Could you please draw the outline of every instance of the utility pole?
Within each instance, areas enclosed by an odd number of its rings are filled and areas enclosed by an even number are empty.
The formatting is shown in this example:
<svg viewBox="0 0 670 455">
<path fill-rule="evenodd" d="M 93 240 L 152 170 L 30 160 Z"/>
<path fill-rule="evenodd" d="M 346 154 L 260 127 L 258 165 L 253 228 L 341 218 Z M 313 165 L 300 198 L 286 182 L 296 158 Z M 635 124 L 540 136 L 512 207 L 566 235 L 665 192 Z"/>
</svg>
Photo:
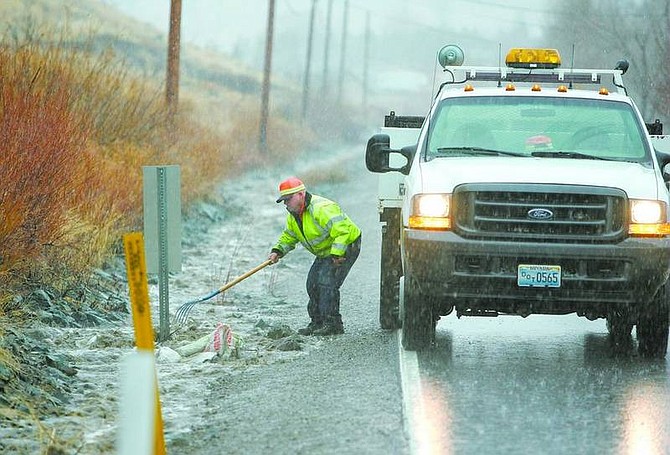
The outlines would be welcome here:
<svg viewBox="0 0 670 455">
<path fill-rule="evenodd" d="M 345 0 L 343 12 L 343 20 L 341 42 L 341 46 L 340 63 L 338 85 L 338 96 L 337 103 L 342 105 L 344 75 L 346 70 L 345 64 L 346 60 L 346 46 L 347 36 L 348 18 L 349 0 Z"/>
<path fill-rule="evenodd" d="M 324 96 L 327 95 L 328 90 L 328 76 L 329 52 L 331 28 L 332 6 L 333 0 L 328 0 L 326 31 L 325 34 L 325 39 L 324 58 L 322 87 Z"/>
<path fill-rule="evenodd" d="M 311 58 L 312 54 L 313 32 L 316 6 L 317 0 L 312 0 L 312 5 L 309 24 L 307 50 L 306 61 L 306 65 L 303 86 L 302 113 L 302 121 L 304 122 L 306 118 L 309 95 L 310 74 Z"/>
<path fill-rule="evenodd" d="M 180 40 L 181 13 L 182 7 L 182 0 L 171 0 L 167 63 L 166 88 L 166 100 L 170 122 L 174 124 L 174 117 L 177 111 L 178 103 L 179 81 Z"/>
<path fill-rule="evenodd" d="M 269 98 L 271 74 L 272 48 L 274 20 L 275 0 L 269 0 L 265 55 L 264 73 L 262 87 L 260 124 L 259 149 L 261 153 L 268 153 L 267 140 L 267 130 L 269 103 Z"/>
</svg>

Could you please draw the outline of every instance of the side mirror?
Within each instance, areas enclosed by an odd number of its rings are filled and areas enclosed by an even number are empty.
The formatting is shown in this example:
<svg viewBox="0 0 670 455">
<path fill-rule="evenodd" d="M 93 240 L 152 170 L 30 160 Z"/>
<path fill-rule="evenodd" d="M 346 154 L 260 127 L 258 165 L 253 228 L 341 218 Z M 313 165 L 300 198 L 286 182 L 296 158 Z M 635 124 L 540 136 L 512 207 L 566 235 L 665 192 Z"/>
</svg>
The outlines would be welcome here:
<svg viewBox="0 0 670 455">
<path fill-rule="evenodd" d="M 366 149 L 366 157 L 365 155 L 367 169 L 372 172 L 388 172 L 390 147 L 390 137 L 385 134 L 375 134 L 368 141 Z"/>
<path fill-rule="evenodd" d="M 416 145 L 404 147 L 399 150 L 390 149 L 390 137 L 385 134 L 378 134 L 372 136 L 368 141 L 366 149 L 366 166 L 369 171 L 377 173 L 384 173 L 394 171 L 407 175 L 410 169 L 412 161 L 416 152 Z M 405 157 L 405 163 L 401 166 L 390 165 L 390 154 L 397 154 Z"/>
</svg>

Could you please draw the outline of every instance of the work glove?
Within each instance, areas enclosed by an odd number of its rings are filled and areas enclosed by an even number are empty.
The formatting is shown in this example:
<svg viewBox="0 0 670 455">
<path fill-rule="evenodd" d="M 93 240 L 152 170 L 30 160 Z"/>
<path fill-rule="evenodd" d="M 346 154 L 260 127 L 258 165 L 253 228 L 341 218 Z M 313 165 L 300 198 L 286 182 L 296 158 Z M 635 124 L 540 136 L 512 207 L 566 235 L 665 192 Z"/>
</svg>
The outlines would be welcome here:
<svg viewBox="0 0 670 455">
<path fill-rule="evenodd" d="M 334 265 L 338 266 L 342 264 L 346 261 L 346 257 L 342 256 L 330 256 L 332 257 L 332 261 Z"/>
</svg>

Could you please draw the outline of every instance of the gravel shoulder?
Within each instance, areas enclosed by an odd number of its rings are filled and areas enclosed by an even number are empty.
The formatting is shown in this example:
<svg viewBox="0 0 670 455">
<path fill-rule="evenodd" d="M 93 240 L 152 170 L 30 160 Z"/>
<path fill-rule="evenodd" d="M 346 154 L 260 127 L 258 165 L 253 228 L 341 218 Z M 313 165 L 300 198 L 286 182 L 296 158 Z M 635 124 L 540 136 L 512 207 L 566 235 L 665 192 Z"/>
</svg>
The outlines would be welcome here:
<svg viewBox="0 0 670 455">
<path fill-rule="evenodd" d="M 169 453 L 291 453 L 408 453 L 408 445 L 402 426 L 402 408 L 396 336 L 378 328 L 379 229 L 376 202 L 376 178 L 365 170 L 362 147 L 356 144 L 321 157 L 300 160 L 291 168 L 254 170 L 221 186 L 222 204 L 202 204 L 183 226 L 183 272 L 172 274 L 169 281 L 170 313 L 174 313 L 181 303 L 206 294 L 263 262 L 282 229 L 286 211 L 274 202 L 277 182 L 289 175 L 299 175 L 313 192 L 337 200 L 363 231 L 363 251 L 343 287 L 341 308 L 347 333 L 334 337 L 303 337 L 294 332 L 307 323 L 305 277 L 313 258 L 300 246 L 277 264 L 267 267 L 217 297 L 194 307 L 186 324 L 178 329 L 170 340 L 157 346 L 156 361 L 166 444 Z M 16 453 L 33 453 L 46 446 L 63 449 L 62 453 L 113 453 L 117 427 L 119 364 L 133 347 L 132 321 L 127 313 L 119 319 L 94 326 L 38 328 L 50 352 L 60 355 L 77 372 L 66 381 L 66 391 L 56 413 L 40 422 L 18 416 L 0 421 L 0 448 Z M 181 358 L 177 350 L 211 333 L 219 323 L 227 324 L 242 341 L 238 355 L 206 353 Z M 158 284 L 151 282 L 150 289 L 154 327 L 158 327 Z M 112 274 L 112 279 L 125 283 L 125 276 Z M 327 170 L 345 178 L 330 178 Z"/>
</svg>

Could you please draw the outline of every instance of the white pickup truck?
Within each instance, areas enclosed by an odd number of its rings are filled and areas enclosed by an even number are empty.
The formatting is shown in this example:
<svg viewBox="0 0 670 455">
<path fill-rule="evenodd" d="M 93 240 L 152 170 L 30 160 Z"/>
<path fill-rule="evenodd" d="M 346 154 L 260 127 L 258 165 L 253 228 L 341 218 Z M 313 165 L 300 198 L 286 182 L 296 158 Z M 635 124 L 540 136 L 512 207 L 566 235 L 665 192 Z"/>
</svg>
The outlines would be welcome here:
<svg viewBox="0 0 670 455">
<path fill-rule="evenodd" d="M 406 350 L 420 350 L 432 344 L 438 319 L 456 310 L 457 317 L 575 313 L 592 320 L 604 317 L 615 343 L 629 342 L 635 326 L 638 350 L 642 356 L 663 358 L 667 351 L 670 314 L 670 220 L 667 178 L 662 169 L 670 162 L 670 140 L 662 134 L 661 122 L 646 124 L 622 83 L 627 63 L 621 60 L 613 70 L 562 68 L 558 52 L 551 49 L 512 49 L 501 67 L 464 67 L 462 50 L 451 44 L 437 54 L 446 76 L 426 117 L 386 115 L 384 128 L 367 142 L 366 165 L 370 171 L 379 173 L 379 208 L 382 225 L 380 323 L 384 329 L 402 328 L 401 339 Z"/>
</svg>

